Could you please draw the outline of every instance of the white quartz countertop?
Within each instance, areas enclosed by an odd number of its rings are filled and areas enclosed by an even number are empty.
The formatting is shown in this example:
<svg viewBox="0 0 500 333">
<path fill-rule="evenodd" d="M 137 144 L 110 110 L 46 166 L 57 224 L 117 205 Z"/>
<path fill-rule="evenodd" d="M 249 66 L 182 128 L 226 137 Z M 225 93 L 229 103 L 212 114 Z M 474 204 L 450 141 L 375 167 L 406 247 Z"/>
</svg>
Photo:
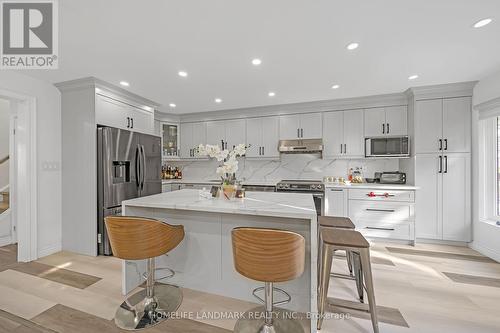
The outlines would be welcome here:
<svg viewBox="0 0 500 333">
<path fill-rule="evenodd" d="M 179 191 L 169 192 L 123 201 L 122 206 L 140 207 L 144 207 L 156 209 L 171 209 L 236 214 L 278 217 L 296 218 L 303 219 L 316 219 L 316 211 L 313 199 L 311 194 L 284 193 L 266 192 L 246 192 L 246 198 L 230 200 L 215 198 L 206 198 L 200 197 L 199 190 L 191 189 L 185 189 Z"/>
<path fill-rule="evenodd" d="M 386 190 L 418 190 L 419 188 L 415 186 L 411 185 L 401 184 L 390 184 L 368 183 L 355 184 L 345 185 L 327 183 L 324 183 L 326 188 L 352 189 L 363 189 Z"/>
</svg>

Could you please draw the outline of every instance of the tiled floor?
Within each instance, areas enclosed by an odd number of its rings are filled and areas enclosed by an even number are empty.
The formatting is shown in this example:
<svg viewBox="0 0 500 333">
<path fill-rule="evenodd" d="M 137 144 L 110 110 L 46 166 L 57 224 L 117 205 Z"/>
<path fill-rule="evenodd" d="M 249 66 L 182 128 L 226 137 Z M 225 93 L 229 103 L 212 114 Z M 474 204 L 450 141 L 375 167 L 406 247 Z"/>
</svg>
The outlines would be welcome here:
<svg viewBox="0 0 500 333">
<path fill-rule="evenodd" d="M 437 333 L 447 332 L 462 333 L 500 333 L 499 307 L 500 303 L 500 265 L 467 248 L 420 244 L 415 247 L 393 244 L 373 243 L 372 248 L 372 264 L 380 322 L 380 331 L 384 333 L 402 332 Z M 118 259 L 107 257 L 88 257 L 61 252 L 29 264 L 17 264 L 15 258 L 16 246 L 0 247 L 0 332 L 121 332 L 114 325 L 112 321 L 115 310 L 122 301 L 120 292 L 121 274 L 121 264 Z M 254 304 L 184 289 L 184 300 L 179 312 L 189 313 L 191 318 L 167 321 L 149 332 L 202 332 L 226 333 L 232 330 L 234 323 L 233 319 L 222 320 L 205 318 L 208 312 L 227 311 L 244 311 L 255 306 Z M 371 331 L 369 317 L 364 313 L 342 310 L 352 315 L 347 319 L 331 319 L 324 322 L 322 332 L 362 333 Z M 356 294 L 352 281 L 331 278 L 330 298 L 352 299 Z M 334 256 L 334 268 L 335 272 L 346 272 L 345 259 L 340 256 Z"/>
</svg>

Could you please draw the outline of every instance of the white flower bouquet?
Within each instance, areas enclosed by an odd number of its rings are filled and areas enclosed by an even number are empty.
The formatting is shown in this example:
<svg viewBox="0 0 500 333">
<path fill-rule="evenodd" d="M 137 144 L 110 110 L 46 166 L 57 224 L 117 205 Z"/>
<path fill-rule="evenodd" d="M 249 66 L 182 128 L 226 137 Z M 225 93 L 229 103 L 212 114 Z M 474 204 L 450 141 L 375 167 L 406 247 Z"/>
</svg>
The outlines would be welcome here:
<svg viewBox="0 0 500 333">
<path fill-rule="evenodd" d="M 197 149 L 198 156 L 207 156 L 215 159 L 222 163 L 217 167 L 216 172 L 221 178 L 224 185 L 236 185 L 236 173 L 238 170 L 238 162 L 237 158 L 245 155 L 246 151 L 248 147 L 244 144 L 240 144 L 236 146 L 231 150 L 223 149 L 216 145 L 212 145 L 208 144 L 206 145 L 200 144 Z"/>
</svg>

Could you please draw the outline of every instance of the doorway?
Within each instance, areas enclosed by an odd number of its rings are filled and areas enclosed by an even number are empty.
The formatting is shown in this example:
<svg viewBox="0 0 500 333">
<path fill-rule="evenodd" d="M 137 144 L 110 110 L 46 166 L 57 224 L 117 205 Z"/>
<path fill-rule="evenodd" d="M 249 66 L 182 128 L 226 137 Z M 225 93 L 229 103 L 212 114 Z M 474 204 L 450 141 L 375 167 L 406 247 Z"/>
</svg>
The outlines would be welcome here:
<svg viewBox="0 0 500 333">
<path fill-rule="evenodd" d="M 37 177 L 36 168 L 37 164 L 36 153 L 36 107 L 35 98 L 4 90 L 0 90 L 0 109 L 2 120 L 7 119 L 7 124 L 0 125 L 0 141 L 0 157 L 3 167 L 0 166 L 0 187 L 1 202 L 8 203 L 8 209 L 0 213 L 0 240 L 4 245 L 17 243 L 17 262 L 27 262 L 37 259 Z M 5 141 L 8 141 L 7 155 L 5 153 Z M 9 170 L 6 177 L 5 169 Z"/>
</svg>

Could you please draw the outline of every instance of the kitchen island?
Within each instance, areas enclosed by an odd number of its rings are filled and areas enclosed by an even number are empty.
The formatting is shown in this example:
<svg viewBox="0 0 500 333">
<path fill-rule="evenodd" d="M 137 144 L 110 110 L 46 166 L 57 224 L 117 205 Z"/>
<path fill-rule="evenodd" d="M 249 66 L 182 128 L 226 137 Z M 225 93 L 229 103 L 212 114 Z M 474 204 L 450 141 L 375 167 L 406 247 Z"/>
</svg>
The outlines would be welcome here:
<svg viewBox="0 0 500 333">
<path fill-rule="evenodd" d="M 171 224 L 179 224 L 184 226 L 186 235 L 181 244 L 167 255 L 156 258 L 156 267 L 169 267 L 177 273 L 173 278 L 164 282 L 200 291 L 255 302 L 252 292 L 253 288 L 262 287 L 263 283 L 247 279 L 236 272 L 233 265 L 231 230 L 236 227 L 257 227 L 283 229 L 296 232 L 304 236 L 306 241 L 306 261 L 304 274 L 298 279 L 277 285 L 292 295 L 292 302 L 282 307 L 295 311 L 317 313 L 317 217 L 312 194 L 253 192 L 248 192 L 246 198 L 230 200 L 202 197 L 199 190 L 184 189 L 126 201 L 123 202 L 123 215 L 155 218 Z M 122 290 L 125 295 L 143 282 L 141 275 L 145 270 L 145 261 L 124 261 L 122 273 Z M 311 325 L 311 332 L 316 332 L 315 325 Z"/>
</svg>

